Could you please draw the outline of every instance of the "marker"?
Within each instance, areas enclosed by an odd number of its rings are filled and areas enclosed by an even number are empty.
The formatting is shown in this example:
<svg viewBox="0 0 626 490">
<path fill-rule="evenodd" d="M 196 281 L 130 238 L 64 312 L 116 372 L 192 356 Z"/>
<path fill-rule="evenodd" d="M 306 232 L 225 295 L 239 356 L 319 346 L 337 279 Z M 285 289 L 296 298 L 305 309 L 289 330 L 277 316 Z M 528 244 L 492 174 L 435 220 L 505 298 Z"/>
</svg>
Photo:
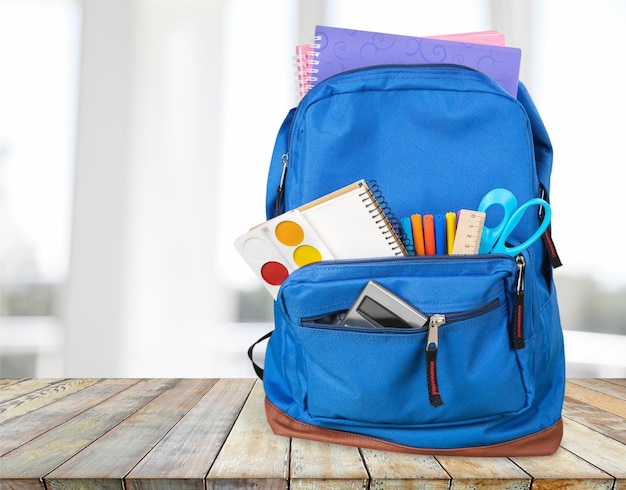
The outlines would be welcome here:
<svg viewBox="0 0 626 490">
<path fill-rule="evenodd" d="M 400 225 L 408 243 L 405 243 L 406 247 L 410 254 L 416 253 L 412 250 L 414 249 L 412 225 L 410 217 L 404 217 L 400 219 Z"/>
<path fill-rule="evenodd" d="M 435 216 L 436 252 L 437 255 L 442 255 L 446 254 L 446 220 L 445 215 L 441 214 L 436 214 Z"/>
<path fill-rule="evenodd" d="M 457 220 L 456 213 L 452 212 L 448 212 L 445 216 L 446 216 L 446 229 L 447 247 L 447 251 L 448 255 L 451 255 L 453 250 L 456 231 L 456 222 Z"/>
<path fill-rule="evenodd" d="M 423 231 L 422 216 L 419 214 L 415 214 L 411 216 L 411 220 L 413 236 L 413 241 L 416 255 L 425 255 L 424 233 Z"/>
<path fill-rule="evenodd" d="M 435 229 L 434 216 L 431 214 L 427 214 L 423 216 L 423 229 L 424 237 L 425 255 L 436 255 L 437 252 L 436 247 Z"/>
</svg>

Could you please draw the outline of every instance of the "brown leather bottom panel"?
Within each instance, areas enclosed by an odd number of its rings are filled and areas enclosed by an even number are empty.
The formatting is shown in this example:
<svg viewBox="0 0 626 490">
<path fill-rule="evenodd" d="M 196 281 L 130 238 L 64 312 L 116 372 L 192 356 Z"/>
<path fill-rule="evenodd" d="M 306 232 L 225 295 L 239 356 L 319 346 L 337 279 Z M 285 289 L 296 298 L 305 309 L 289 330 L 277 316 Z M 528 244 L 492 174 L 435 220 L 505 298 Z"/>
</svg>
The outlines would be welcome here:
<svg viewBox="0 0 626 490">
<path fill-rule="evenodd" d="M 316 427 L 296 420 L 285 414 L 265 398 L 265 404 L 267 420 L 273 431 L 277 435 L 307 439 L 323 442 L 380 450 L 418 454 L 433 454 L 477 457 L 482 456 L 540 456 L 553 454 L 558 448 L 563 434 L 563 424 L 561 419 L 553 425 L 537 433 L 507 442 L 486 446 L 455 449 L 416 448 L 388 442 L 374 438 L 341 431 Z"/>
</svg>

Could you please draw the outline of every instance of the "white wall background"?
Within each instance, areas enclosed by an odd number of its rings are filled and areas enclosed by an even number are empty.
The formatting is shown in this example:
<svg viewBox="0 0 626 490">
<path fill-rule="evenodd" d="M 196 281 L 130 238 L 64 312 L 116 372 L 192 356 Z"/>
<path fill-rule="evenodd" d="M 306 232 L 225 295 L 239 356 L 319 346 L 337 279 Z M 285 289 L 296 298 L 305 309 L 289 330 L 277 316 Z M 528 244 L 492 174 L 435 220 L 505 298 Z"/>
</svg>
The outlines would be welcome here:
<svg viewBox="0 0 626 490">
<path fill-rule="evenodd" d="M 233 323 L 233 290 L 256 287 L 256 280 L 231 245 L 237 235 L 264 218 L 265 179 L 275 135 L 285 114 L 295 102 L 292 57 L 294 45 L 309 41 L 316 23 L 417 35 L 428 35 L 498 28 L 510 45 L 523 47 L 522 78 L 531 90 L 556 147 L 553 180 L 554 236 L 565 266 L 555 274 L 587 277 L 612 292 L 626 287 L 626 262 L 620 260 L 622 229 L 615 225 L 615 210 L 621 209 L 619 169 L 626 157 L 621 140 L 625 133 L 621 51 L 626 44 L 626 4 L 620 0 L 577 1 L 443 0 L 438 2 L 407 0 L 331 0 L 327 2 L 273 0 L 0 0 L 0 278 L 13 280 L 23 274 L 24 260 L 13 260 L 26 248 L 34 259 L 31 273 L 65 285 L 58 322 L 53 322 L 52 342 L 63 356 L 38 376 L 251 376 L 244 349 L 269 326 Z M 608 337 L 599 363 L 614 363 L 609 358 L 618 340 Z M 7 318 L 3 318 L 1 347 L 12 343 Z M 567 340 L 573 352 L 589 340 Z M 572 355 L 572 360 L 589 366 L 589 359 Z"/>
</svg>

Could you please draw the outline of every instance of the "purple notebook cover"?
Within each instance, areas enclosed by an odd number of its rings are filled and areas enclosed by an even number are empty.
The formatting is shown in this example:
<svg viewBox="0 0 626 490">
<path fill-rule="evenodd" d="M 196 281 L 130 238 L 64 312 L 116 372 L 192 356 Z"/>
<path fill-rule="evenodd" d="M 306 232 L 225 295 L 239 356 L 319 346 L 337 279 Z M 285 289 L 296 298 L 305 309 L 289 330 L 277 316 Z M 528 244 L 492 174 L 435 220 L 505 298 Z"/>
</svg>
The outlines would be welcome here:
<svg viewBox="0 0 626 490">
<path fill-rule="evenodd" d="M 512 95 L 516 97 L 518 84 L 521 56 L 521 50 L 518 48 L 466 43 L 430 38 L 424 38 L 321 26 L 316 26 L 317 66 L 316 80 L 312 82 L 312 86 L 333 75 L 352 69 L 376 65 L 393 64 L 443 64 L 448 63 L 461 65 L 481 71 L 492 78 Z"/>
</svg>

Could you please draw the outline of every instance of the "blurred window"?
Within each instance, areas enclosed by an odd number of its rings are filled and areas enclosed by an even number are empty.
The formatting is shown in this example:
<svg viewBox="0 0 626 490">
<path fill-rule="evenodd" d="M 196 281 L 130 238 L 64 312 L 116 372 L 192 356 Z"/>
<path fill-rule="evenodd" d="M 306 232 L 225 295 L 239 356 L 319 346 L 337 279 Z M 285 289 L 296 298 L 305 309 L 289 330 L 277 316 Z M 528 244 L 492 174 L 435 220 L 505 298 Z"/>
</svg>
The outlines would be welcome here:
<svg viewBox="0 0 626 490">
<path fill-rule="evenodd" d="M 80 37 L 80 6 L 77 0 L 5 0 L 0 3 L 0 286 L 0 313 L 2 324 L 2 376 L 10 376 L 19 366 L 27 366 L 32 372 L 37 364 L 34 354 L 44 348 L 49 338 L 53 346 L 58 343 L 60 328 L 54 319 L 60 286 L 66 276 L 69 254 L 72 184 Z"/>
</svg>

